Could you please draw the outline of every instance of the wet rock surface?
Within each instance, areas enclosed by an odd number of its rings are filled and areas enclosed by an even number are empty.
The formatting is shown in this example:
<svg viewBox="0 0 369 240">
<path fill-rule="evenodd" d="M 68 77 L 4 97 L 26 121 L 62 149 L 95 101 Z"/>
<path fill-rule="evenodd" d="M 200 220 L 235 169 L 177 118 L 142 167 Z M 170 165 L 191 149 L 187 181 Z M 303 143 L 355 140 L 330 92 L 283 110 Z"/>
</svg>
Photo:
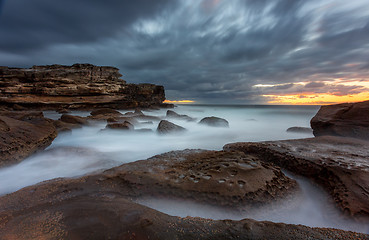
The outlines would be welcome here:
<svg viewBox="0 0 369 240">
<path fill-rule="evenodd" d="M 240 221 L 222 220 L 217 221 L 206 219 L 188 217 L 184 218 L 172 217 L 131 201 L 130 198 L 142 192 L 143 185 L 135 184 L 131 181 L 132 177 L 122 174 L 127 170 L 138 172 L 139 164 L 135 167 L 131 163 L 128 169 L 123 165 L 103 173 L 72 179 L 58 179 L 31 186 L 0 198 L 0 239 L 367 239 L 368 235 L 332 229 L 320 228 L 313 228 L 297 225 L 267 222 L 262 222 L 246 219 Z M 180 157 L 181 153 L 168 153 L 165 158 L 170 159 Z M 156 161 L 165 156 L 157 156 L 146 161 Z M 194 154 L 203 154 L 204 152 L 198 152 Z"/>
<path fill-rule="evenodd" d="M 127 108 L 158 106 L 164 106 L 165 95 L 163 86 L 159 86 L 151 84 L 129 84 L 119 78 L 122 76 L 117 68 L 111 67 L 102 67 L 89 64 L 75 64 L 71 66 L 56 65 L 42 66 L 35 66 L 28 69 L 0 67 L 0 105 L 19 108 L 22 107 L 45 110 L 72 109 L 91 109 L 108 107 L 120 109 Z"/>
<path fill-rule="evenodd" d="M 358 218 L 362 218 L 369 222 L 369 142 L 351 138 L 325 136 L 321 137 L 295 140 L 275 141 L 256 143 L 238 143 L 228 144 L 224 146 L 224 150 L 239 150 L 259 157 L 262 161 L 271 162 L 296 174 L 308 177 L 326 189 L 335 201 L 337 206 L 348 215 Z"/>
<path fill-rule="evenodd" d="M 3 112 L 0 112 L 0 167 L 16 163 L 36 152 L 42 150 L 51 144 L 54 139 L 57 135 L 57 133 L 52 120 L 44 118 L 42 112 Z"/>
<path fill-rule="evenodd" d="M 165 134 L 176 133 L 185 132 L 186 130 L 186 129 L 180 126 L 165 120 L 161 120 L 159 124 L 158 123 L 157 132 L 160 134 Z"/>
<path fill-rule="evenodd" d="M 322 106 L 318 112 L 311 120 L 311 126 L 314 132 L 313 132 L 315 136 L 321 136 L 328 135 L 350 137 L 358 138 L 366 140 L 369 140 L 369 101 L 363 102 L 338 104 L 336 105 Z"/>
<path fill-rule="evenodd" d="M 214 127 L 229 127 L 229 125 L 228 121 L 222 118 L 220 118 L 212 116 L 213 117 L 206 117 L 200 120 L 199 124 L 202 124 Z"/>
<path fill-rule="evenodd" d="M 241 152 L 229 152 L 197 150 L 184 150 L 171 152 L 155 156 L 147 160 L 129 163 L 105 172 L 105 176 L 110 179 L 123 179 L 134 185 L 141 186 L 140 191 L 141 195 L 145 193 L 155 195 L 159 193 L 163 195 L 175 196 L 184 198 L 189 197 L 196 200 L 224 206 L 241 206 L 245 208 L 248 206 L 254 206 L 271 202 L 284 197 L 297 191 L 297 186 L 295 181 L 287 177 L 281 172 L 279 168 L 274 167 L 269 164 L 260 162 L 256 157 L 248 156 Z"/>
</svg>

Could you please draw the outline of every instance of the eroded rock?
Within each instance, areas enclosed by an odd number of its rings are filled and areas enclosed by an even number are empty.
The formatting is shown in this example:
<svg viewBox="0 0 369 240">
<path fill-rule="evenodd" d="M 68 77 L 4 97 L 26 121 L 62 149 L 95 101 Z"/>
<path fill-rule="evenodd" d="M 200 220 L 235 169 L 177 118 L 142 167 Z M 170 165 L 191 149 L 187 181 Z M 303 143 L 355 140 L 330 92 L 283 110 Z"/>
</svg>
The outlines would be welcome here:
<svg viewBox="0 0 369 240">
<path fill-rule="evenodd" d="M 315 136 L 321 136 L 328 135 L 348 137 L 361 138 L 359 139 L 369 140 L 369 100 L 364 102 L 338 104 L 336 105 L 322 106 L 318 112 L 311 120 L 311 125 L 313 132 Z"/>
<path fill-rule="evenodd" d="M 250 156 L 240 152 L 207 151 L 203 150 L 185 150 L 171 152 L 155 156 L 147 160 L 126 164 L 105 172 L 107 178 L 112 179 L 122 179 L 134 185 L 140 186 L 140 195 L 145 193 L 155 195 L 159 193 L 163 195 L 172 195 L 184 198 L 190 197 L 196 200 L 224 206 L 241 206 L 245 208 L 248 206 L 254 206 L 272 202 L 285 197 L 293 193 L 298 189 L 295 181 L 285 176 L 279 169 L 274 167 L 269 164 L 260 162 L 256 157 Z"/>
<path fill-rule="evenodd" d="M 53 140 L 57 135 L 57 133 L 52 121 L 39 116 L 38 113 L 31 112 L 13 114 L 15 118 L 7 117 L 12 115 L 10 114 L 1 113 L 8 116 L 0 116 L 0 158 L 0 167 L 16 163 L 36 152 L 42 150 L 51 144 Z"/>
<path fill-rule="evenodd" d="M 0 239 L 17 239 L 21 240 L 30 239 L 171 239 L 296 239 L 367 239 L 369 235 L 324 228 L 311 228 L 300 225 L 266 222 L 260 222 L 249 219 L 239 221 L 225 220 L 214 221 L 216 220 L 189 217 L 183 218 L 170 216 L 133 202 L 129 199 L 141 191 L 142 185 L 133 183 L 118 167 L 105 173 L 70 179 L 56 179 L 25 188 L 19 191 L 0 197 Z M 131 169 L 140 174 L 139 164 L 137 169 Z M 118 177 L 114 177 L 119 170 L 122 174 Z"/>
<path fill-rule="evenodd" d="M 279 141 L 273 141 L 257 143 L 240 143 L 228 144 L 224 146 L 224 150 L 239 150 L 256 156 L 263 161 L 273 163 L 292 172 L 309 178 L 325 188 L 335 201 L 338 207 L 347 214 L 357 217 L 361 217 L 369 219 L 369 142 L 351 138 L 326 136 L 306 139 Z"/>
</svg>

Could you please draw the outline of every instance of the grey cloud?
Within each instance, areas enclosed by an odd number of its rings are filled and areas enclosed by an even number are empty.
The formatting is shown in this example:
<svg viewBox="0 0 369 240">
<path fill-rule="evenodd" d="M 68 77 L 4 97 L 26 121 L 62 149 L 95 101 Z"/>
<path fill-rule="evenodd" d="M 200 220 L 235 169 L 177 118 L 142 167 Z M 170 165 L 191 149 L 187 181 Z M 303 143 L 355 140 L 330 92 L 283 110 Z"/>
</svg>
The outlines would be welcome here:
<svg viewBox="0 0 369 240">
<path fill-rule="evenodd" d="M 323 82 L 311 82 L 307 84 L 306 83 L 305 88 L 320 88 L 325 86 L 326 84 Z"/>
</svg>

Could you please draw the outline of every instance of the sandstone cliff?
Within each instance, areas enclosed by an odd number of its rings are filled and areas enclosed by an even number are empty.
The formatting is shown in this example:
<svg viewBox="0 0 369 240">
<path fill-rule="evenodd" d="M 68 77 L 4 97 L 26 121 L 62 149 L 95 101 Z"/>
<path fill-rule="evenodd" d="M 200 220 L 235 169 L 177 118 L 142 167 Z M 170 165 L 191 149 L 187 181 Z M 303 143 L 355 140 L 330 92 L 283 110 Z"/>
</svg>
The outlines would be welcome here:
<svg viewBox="0 0 369 240">
<path fill-rule="evenodd" d="M 9 107 L 18 106 L 42 109 L 51 109 L 68 108 L 77 109 L 81 108 L 88 109 L 92 109 L 97 107 L 122 108 L 147 107 L 160 105 L 165 100 L 164 87 L 151 84 L 127 84 L 124 80 L 120 79 L 121 75 L 118 68 L 110 67 L 102 67 L 89 64 L 75 64 L 71 66 L 56 65 L 42 66 L 35 66 L 28 69 L 0 67 L 0 105 Z"/>
</svg>

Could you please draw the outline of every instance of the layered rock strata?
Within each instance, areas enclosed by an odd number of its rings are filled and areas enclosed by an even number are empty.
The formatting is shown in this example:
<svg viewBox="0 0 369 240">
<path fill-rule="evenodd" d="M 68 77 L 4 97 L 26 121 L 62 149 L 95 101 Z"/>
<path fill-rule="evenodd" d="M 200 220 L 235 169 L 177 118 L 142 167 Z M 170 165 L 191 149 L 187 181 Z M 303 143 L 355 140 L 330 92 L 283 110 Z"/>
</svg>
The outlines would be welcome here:
<svg viewBox="0 0 369 240">
<path fill-rule="evenodd" d="M 311 179 L 326 189 L 335 201 L 338 207 L 347 214 L 359 218 L 365 218 L 369 223 L 369 142 L 351 138 L 326 136 L 307 139 L 276 141 L 253 143 L 238 143 L 228 144 L 224 146 L 224 150 L 236 150 L 257 156 L 263 161 L 273 163 L 298 175 L 302 175 Z"/>
<path fill-rule="evenodd" d="M 44 110 L 47 109 L 53 110 L 58 109 L 93 109 L 99 107 L 115 108 L 119 109 L 141 107 L 160 106 L 165 99 L 164 88 L 153 84 L 127 84 L 124 80 L 120 79 L 121 75 L 118 68 L 110 67 L 101 67 L 88 64 L 75 64 L 71 66 L 56 65 L 42 66 L 35 66 L 28 69 L 0 67 L 0 105 L 33 108 Z"/>
</svg>

